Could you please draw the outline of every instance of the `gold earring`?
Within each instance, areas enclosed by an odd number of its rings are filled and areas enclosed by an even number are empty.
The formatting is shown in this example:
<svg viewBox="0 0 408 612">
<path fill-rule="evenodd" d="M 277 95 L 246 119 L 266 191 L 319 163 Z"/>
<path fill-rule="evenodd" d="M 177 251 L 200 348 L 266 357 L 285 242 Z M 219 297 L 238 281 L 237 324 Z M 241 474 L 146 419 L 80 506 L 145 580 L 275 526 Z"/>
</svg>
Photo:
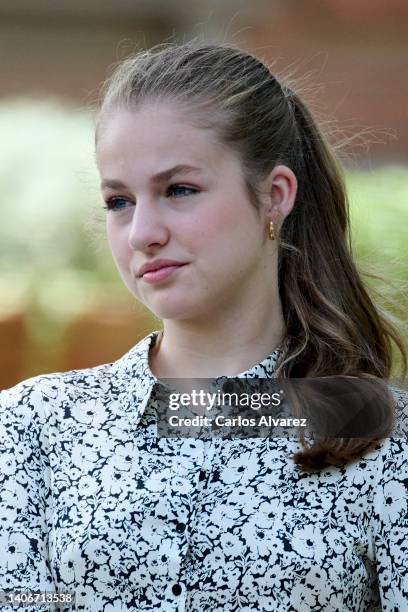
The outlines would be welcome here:
<svg viewBox="0 0 408 612">
<path fill-rule="evenodd" d="M 270 240 L 275 240 L 276 236 L 275 235 L 275 230 L 273 221 L 270 221 L 269 225 L 268 236 Z"/>
</svg>

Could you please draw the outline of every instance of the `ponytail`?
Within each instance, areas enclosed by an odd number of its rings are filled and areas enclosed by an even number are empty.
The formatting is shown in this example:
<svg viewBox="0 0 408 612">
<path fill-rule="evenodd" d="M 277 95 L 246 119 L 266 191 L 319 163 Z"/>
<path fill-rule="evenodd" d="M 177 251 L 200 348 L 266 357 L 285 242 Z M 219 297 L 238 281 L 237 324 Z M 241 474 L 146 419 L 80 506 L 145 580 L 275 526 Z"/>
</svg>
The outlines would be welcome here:
<svg viewBox="0 0 408 612">
<path fill-rule="evenodd" d="M 389 390 L 377 380 L 391 377 L 393 340 L 402 354 L 402 378 L 407 375 L 407 355 L 402 338 L 389 317 L 374 304 L 352 257 L 348 204 L 343 174 L 335 158 L 307 108 L 298 95 L 292 92 L 288 102 L 292 105 L 297 135 L 297 149 L 291 160 L 295 174 L 302 177 L 294 209 L 282 224 L 279 263 L 279 288 L 283 314 L 287 330 L 284 360 L 280 363 L 279 374 L 284 377 L 309 377 L 344 376 L 371 379 L 373 386 L 377 384 L 376 405 L 372 405 L 373 413 L 379 409 L 383 417 L 375 437 L 323 439 L 308 448 L 303 441 L 304 449 L 295 455 L 295 462 L 307 469 L 320 469 L 326 465 L 352 460 L 370 449 L 391 432 L 395 403 Z"/>
</svg>

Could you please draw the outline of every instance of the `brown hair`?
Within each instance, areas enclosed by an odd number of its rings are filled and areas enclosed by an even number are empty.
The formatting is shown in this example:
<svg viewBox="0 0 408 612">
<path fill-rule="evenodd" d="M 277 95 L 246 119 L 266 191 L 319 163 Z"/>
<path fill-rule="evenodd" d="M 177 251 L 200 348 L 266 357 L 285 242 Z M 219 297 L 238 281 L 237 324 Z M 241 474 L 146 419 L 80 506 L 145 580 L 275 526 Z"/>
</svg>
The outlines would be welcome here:
<svg viewBox="0 0 408 612">
<path fill-rule="evenodd" d="M 348 202 L 342 170 L 330 146 L 301 97 L 275 77 L 265 63 L 253 55 L 229 44 L 209 44 L 194 40 L 183 44 L 164 44 L 150 51 L 142 51 L 121 63 L 105 84 L 96 133 L 103 127 L 104 117 L 118 107 L 135 109 L 146 101 L 175 102 L 196 118 L 199 126 L 214 129 L 220 141 L 235 150 L 241 158 L 245 184 L 252 204 L 259 209 L 259 182 L 279 163 L 288 165 L 297 177 L 298 190 L 293 210 L 283 221 L 279 234 L 278 276 L 280 297 L 286 329 L 285 350 L 276 373 L 283 378 L 337 376 L 382 379 L 390 377 L 392 364 L 392 340 L 402 355 L 403 378 L 407 371 L 407 355 L 402 337 L 388 315 L 373 303 L 352 256 Z M 385 388 L 379 400 L 389 407 L 375 435 L 359 438 L 320 438 L 309 448 L 301 435 L 303 448 L 293 459 L 305 469 L 319 469 L 326 465 L 349 461 L 362 455 L 391 430 L 392 396 Z"/>
</svg>

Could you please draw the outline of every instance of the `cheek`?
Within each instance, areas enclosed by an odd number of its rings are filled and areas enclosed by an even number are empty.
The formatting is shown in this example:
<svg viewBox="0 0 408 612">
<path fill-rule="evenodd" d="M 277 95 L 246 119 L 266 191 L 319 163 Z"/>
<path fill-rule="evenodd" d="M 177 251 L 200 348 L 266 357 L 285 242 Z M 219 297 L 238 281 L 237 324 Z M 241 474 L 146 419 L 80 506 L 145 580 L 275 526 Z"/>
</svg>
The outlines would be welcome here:
<svg viewBox="0 0 408 612">
<path fill-rule="evenodd" d="M 185 228 L 184 235 L 188 235 L 187 232 L 189 229 L 193 245 L 198 246 L 202 245 L 207 247 L 212 244 L 216 250 L 224 243 L 228 242 L 231 236 L 231 230 L 233 230 L 238 222 L 234 203 L 228 205 L 224 202 L 220 202 L 214 206 L 210 207 L 202 213 L 198 219 L 195 219 L 189 228 Z"/>
<path fill-rule="evenodd" d="M 128 245 L 127 240 L 121 231 L 112 224 L 107 221 L 106 232 L 108 245 L 110 249 L 112 256 L 119 266 L 123 266 L 129 259 L 130 255 L 130 248 Z"/>
<path fill-rule="evenodd" d="M 247 210 L 249 205 L 247 201 L 242 202 L 238 195 L 236 199 L 228 201 L 220 201 L 217 206 L 211 207 L 211 210 L 206 211 L 195 224 L 192 235 L 194 239 L 192 243 L 197 248 L 201 247 L 206 248 L 209 255 L 213 252 L 214 257 L 219 257 L 220 251 L 227 251 L 238 256 L 255 245 L 259 238 L 259 231 L 257 222 L 251 211 Z"/>
</svg>

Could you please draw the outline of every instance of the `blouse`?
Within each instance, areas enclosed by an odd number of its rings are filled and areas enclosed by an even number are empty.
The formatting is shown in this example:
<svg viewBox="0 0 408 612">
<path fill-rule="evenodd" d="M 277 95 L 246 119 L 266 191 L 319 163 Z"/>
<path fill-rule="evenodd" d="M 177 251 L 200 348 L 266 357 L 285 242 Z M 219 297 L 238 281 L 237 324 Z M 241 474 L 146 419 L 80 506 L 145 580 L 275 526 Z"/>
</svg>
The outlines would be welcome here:
<svg viewBox="0 0 408 612">
<path fill-rule="evenodd" d="M 75 609 L 95 612 L 144 611 L 182 612 L 289 611 L 360 612 L 378 610 L 389 612 L 408 610 L 408 531 L 407 492 L 408 484 L 407 439 L 390 436 L 362 458 L 341 467 L 331 466 L 315 474 L 302 472 L 291 456 L 302 447 L 295 437 L 212 439 L 158 437 L 155 415 L 155 391 L 158 381 L 149 368 L 149 351 L 159 332 L 152 332 L 116 362 L 87 369 L 37 376 L 0 393 L 0 591 L 24 589 L 33 593 L 75 593 Z M 243 378 L 272 378 L 279 355 L 279 347 L 259 364 L 238 375 Z M 408 392 L 392 389 L 397 405 L 404 410 L 408 407 Z M 30 612 L 48 608 L 37 603 L 20 608 Z M 0 610 L 17 610 L 2 602 Z"/>
</svg>

